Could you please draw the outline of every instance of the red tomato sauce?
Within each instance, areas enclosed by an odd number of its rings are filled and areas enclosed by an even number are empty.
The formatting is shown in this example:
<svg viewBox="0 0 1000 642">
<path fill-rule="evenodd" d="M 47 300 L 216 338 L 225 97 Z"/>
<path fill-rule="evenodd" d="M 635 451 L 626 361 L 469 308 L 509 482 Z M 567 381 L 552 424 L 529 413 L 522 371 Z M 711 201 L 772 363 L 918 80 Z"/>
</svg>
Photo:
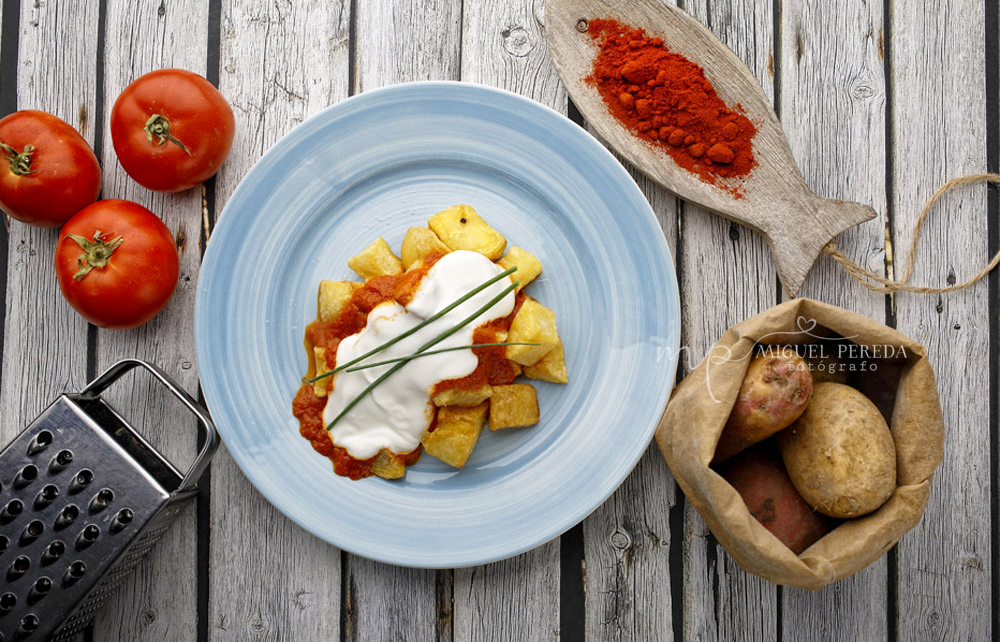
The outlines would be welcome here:
<svg viewBox="0 0 1000 642">
<path fill-rule="evenodd" d="M 398 275 L 374 277 L 356 289 L 338 317 L 330 321 L 314 321 L 307 326 L 305 333 L 310 365 L 306 378 L 316 375 L 311 346 L 325 347 L 329 367 L 335 367 L 335 356 L 341 340 L 362 330 L 366 326 L 368 314 L 379 304 L 394 300 L 405 306 L 410 302 L 420 282 L 434 264 L 443 254 L 432 254 L 425 258 L 423 267 Z M 332 460 L 335 473 L 355 480 L 372 475 L 372 466 L 378 456 L 363 460 L 352 457 L 347 450 L 333 443 L 323 421 L 323 412 L 329 397 L 316 397 L 312 384 L 303 383 L 292 402 L 293 414 L 300 422 L 300 435 L 310 442 L 315 451 Z M 453 388 L 473 389 L 485 384 L 500 385 L 512 383 L 516 375 L 514 368 L 506 358 L 506 348 L 502 346 L 472 349 L 479 359 L 478 367 L 466 377 L 439 382 L 432 393 Z M 517 293 L 513 312 L 505 318 L 495 320 L 476 329 L 473 335 L 474 343 L 497 343 L 497 333 L 508 330 L 525 297 L 524 293 Z M 401 463 L 407 466 L 417 462 L 423 449 L 419 446 L 408 453 L 390 453 Z"/>
</svg>

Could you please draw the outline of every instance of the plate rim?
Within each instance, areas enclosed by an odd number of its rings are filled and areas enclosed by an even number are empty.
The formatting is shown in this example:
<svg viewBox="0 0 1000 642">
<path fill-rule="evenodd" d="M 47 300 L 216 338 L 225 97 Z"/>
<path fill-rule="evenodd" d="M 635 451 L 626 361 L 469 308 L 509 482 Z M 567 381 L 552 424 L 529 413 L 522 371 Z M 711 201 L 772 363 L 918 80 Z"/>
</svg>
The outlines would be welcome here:
<svg viewBox="0 0 1000 642">
<path fill-rule="evenodd" d="M 201 261 L 196 293 L 194 323 L 196 358 L 208 351 L 201 346 L 208 340 L 205 335 L 209 321 L 199 322 L 206 305 L 202 278 L 204 267 L 213 261 L 219 244 L 212 245 L 211 239 L 235 223 L 226 213 L 242 191 L 250 189 L 247 178 L 270 157 L 280 153 L 296 131 L 325 118 L 329 112 L 346 108 L 356 102 L 386 100 L 383 96 L 412 91 L 422 88 L 465 91 L 470 90 L 500 95 L 532 109 L 538 109 L 572 126 L 571 131 L 577 131 L 583 145 L 589 146 L 608 168 L 635 189 L 645 206 L 640 215 L 663 234 L 663 230 L 647 198 L 626 167 L 598 138 L 563 114 L 543 103 L 505 89 L 472 82 L 448 80 L 431 80 L 399 83 L 361 92 L 331 104 L 302 121 L 279 137 L 250 167 L 229 196 L 218 217 Z M 349 542 L 336 541 L 335 535 L 316 532 L 274 500 L 267 484 L 259 483 L 255 473 L 248 471 L 244 452 L 231 450 L 223 429 L 216 428 L 230 456 L 256 491 L 285 517 L 310 534 L 343 551 L 378 562 L 413 568 L 440 569 L 464 568 L 487 564 L 519 555 L 552 541 L 582 522 L 609 499 L 632 473 L 652 442 L 662 411 L 645 431 L 648 435 L 645 448 L 639 449 L 631 461 L 613 481 L 610 492 L 567 519 L 567 524 L 533 539 L 530 543 L 508 549 L 499 554 L 471 555 L 445 563 L 402 558 L 390 551 L 380 555 L 357 549 Z M 664 338 L 669 360 L 663 404 L 664 408 L 676 383 L 676 373 L 679 362 L 681 310 L 680 292 L 673 254 L 664 235 L 661 246 L 667 260 L 663 274 L 668 286 L 667 296 L 678 315 L 671 332 Z M 199 360 L 199 379 L 207 407 L 211 413 L 211 397 L 215 396 L 215 386 L 206 383 Z"/>
</svg>

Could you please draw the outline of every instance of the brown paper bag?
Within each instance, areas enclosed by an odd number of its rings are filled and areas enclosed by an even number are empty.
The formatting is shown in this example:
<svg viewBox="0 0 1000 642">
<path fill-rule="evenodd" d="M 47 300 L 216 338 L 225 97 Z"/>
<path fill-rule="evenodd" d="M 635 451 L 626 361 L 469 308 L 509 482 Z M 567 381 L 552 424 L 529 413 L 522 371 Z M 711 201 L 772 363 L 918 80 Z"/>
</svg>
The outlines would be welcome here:
<svg viewBox="0 0 1000 642">
<path fill-rule="evenodd" d="M 862 569 L 888 551 L 903 534 L 919 522 L 928 499 L 933 472 L 942 460 L 944 427 L 934 376 L 922 346 L 887 326 L 847 310 L 811 299 L 796 299 L 777 306 L 731 327 L 694 371 L 676 387 L 654 436 L 677 482 L 722 545 L 742 568 L 773 582 L 815 590 Z M 826 328 L 875 353 L 905 352 L 890 425 L 897 452 L 897 488 L 888 501 L 873 513 L 844 522 L 797 556 L 763 527 L 750 513 L 737 491 L 708 465 L 737 396 L 755 344 L 801 344 L 822 340 Z"/>
</svg>

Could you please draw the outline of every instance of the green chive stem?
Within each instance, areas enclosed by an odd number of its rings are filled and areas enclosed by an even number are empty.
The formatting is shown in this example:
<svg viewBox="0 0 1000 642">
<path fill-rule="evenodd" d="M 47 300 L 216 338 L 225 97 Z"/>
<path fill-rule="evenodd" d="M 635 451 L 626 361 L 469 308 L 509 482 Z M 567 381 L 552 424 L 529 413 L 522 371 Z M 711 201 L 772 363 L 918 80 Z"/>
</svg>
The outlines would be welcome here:
<svg viewBox="0 0 1000 642">
<path fill-rule="evenodd" d="M 478 310 L 451 328 L 446 330 L 417 349 L 414 354 L 418 355 L 451 336 L 459 330 L 467 325 L 494 306 L 508 294 L 514 290 L 520 283 L 515 281 Z M 348 403 L 341 411 L 326 427 L 328 431 L 370 392 L 407 363 L 406 361 L 400 361 L 393 366 L 369 385 L 357 396 Z M 457 303 L 471 296 L 467 295 Z"/>
<path fill-rule="evenodd" d="M 346 369 L 383 350 L 411 335 L 440 318 L 479 292 L 517 270 L 515 265 L 503 272 L 489 279 L 416 326 L 366 353 L 350 361 L 335 368 L 305 380 L 305 383 L 312 383 Z"/>
<path fill-rule="evenodd" d="M 495 343 L 485 343 L 451 347 L 435 350 L 430 350 L 417 354 L 417 353 L 402 357 L 390 359 L 378 362 L 364 364 L 355 366 L 347 369 L 346 372 L 354 372 L 370 368 L 389 364 L 402 361 L 409 361 L 421 357 L 453 351 L 475 348 L 505 346 L 519 345 L 528 346 L 538 346 L 538 343 L 518 342 L 499 342 Z"/>
</svg>

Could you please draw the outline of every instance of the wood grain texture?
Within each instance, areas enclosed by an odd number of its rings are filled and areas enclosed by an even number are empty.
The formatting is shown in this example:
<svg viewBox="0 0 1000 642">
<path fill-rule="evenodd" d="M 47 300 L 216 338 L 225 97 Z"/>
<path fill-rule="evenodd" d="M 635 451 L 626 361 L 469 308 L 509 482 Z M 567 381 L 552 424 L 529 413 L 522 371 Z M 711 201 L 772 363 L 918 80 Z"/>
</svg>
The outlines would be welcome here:
<svg viewBox="0 0 1000 642">
<path fill-rule="evenodd" d="M 6 313 L 4 323 L 3 379 L 0 383 L 0 443 L 8 443 L 60 393 L 78 390 L 86 383 L 87 324 L 63 299 L 51 264 L 59 230 L 35 228 L 5 217 L 8 233 L 8 259 L 6 279 Z M 93 121 L 98 98 L 97 89 L 91 81 L 96 65 L 98 37 L 98 7 L 96 3 L 23 2 L 20 7 L 17 70 L 17 108 L 46 110 L 76 127 L 90 144 L 94 144 L 95 130 Z"/>
<path fill-rule="evenodd" d="M 97 330 L 96 365 L 98 373 L 124 357 L 136 357 L 159 365 L 185 389 L 197 395 L 198 382 L 194 350 L 193 310 L 200 255 L 198 244 L 202 204 L 200 187 L 180 194 L 157 194 L 137 184 L 124 172 L 116 158 L 108 126 L 104 126 L 103 155 L 103 198 L 124 198 L 149 208 L 164 221 L 177 242 L 180 256 L 180 281 L 168 306 L 149 323 L 129 331 Z M 197 636 L 197 525 L 194 503 L 186 507 L 149 556 L 142 561 L 138 572 L 129 576 L 109 603 L 104 616 L 95 622 L 94 640 L 188 641 Z M 115 99 L 128 84 L 146 72 L 165 67 L 178 67 L 204 74 L 207 54 L 207 5 L 197 0 L 180 0 L 158 4 L 134 0 L 110 0 L 106 5 L 105 42 L 116 44 L 105 48 L 103 97 L 107 119 Z M 125 377 L 103 396 L 120 409 L 162 454 L 184 471 L 197 453 L 197 424 L 192 415 L 149 376 L 139 373 Z"/>
<path fill-rule="evenodd" d="M 423 80 L 458 80 L 461 66 L 460 48 L 461 44 L 462 0 L 366 0 L 357 3 L 355 55 L 354 93 L 394 84 Z"/>
<path fill-rule="evenodd" d="M 453 593 L 453 629 L 455 640 L 500 642 L 509 639 L 537 642 L 558 640 L 560 628 L 560 545 L 558 539 L 514 558 L 483 566 L 455 570 Z M 462 13 L 461 38 L 461 80 L 503 88 L 536 100 L 562 113 L 567 109 L 566 93 L 547 54 L 542 24 L 543 4 L 540 0 L 492 0 L 465 3 Z"/>
<path fill-rule="evenodd" d="M 898 632 L 900 640 L 987 640 L 991 633 L 991 602 L 989 421 L 991 401 L 989 383 L 989 305 L 987 281 L 981 281 L 965 290 L 940 296 L 896 295 L 895 306 L 898 329 L 925 345 L 936 375 L 946 426 L 944 460 L 935 478 L 925 516 L 915 529 L 903 537 L 897 549 L 899 584 Z M 893 151 L 891 208 L 895 247 L 908 248 L 917 214 L 934 189 L 948 178 L 986 170 L 986 119 L 998 116 L 986 113 L 983 3 L 970 0 L 954 0 L 932 12 L 902 2 L 890 5 L 890 69 Z M 960 281 L 977 272 L 988 261 L 986 190 L 982 185 L 964 188 L 944 199 L 926 223 L 912 284 L 934 286 Z M 896 255 L 897 273 L 909 257 Z"/>
<path fill-rule="evenodd" d="M 690 349 L 682 361 L 686 374 L 698 364 L 729 326 L 775 305 L 777 296 L 774 261 L 765 240 L 756 233 L 713 215 L 696 205 L 684 204 L 681 227 L 681 286 L 684 344 Z M 748 574 L 739 568 L 711 535 L 708 528 L 690 504 L 685 504 L 683 614 L 685 640 L 770 640 L 776 637 L 776 590 L 772 584 Z M 749 67 L 768 100 L 773 100 L 773 18 L 770 4 L 762 6 L 753 2 L 729 3 L 701 1 L 685 6 L 698 19 L 708 25 Z"/>
<path fill-rule="evenodd" d="M 872 204 L 880 216 L 847 231 L 836 240 L 840 248 L 865 268 L 884 274 L 885 256 L 885 99 L 883 13 L 881 2 L 864 4 L 842 0 L 820 4 L 797 0 L 782 3 L 780 114 L 792 150 L 810 188 L 820 194 Z M 887 638 L 887 560 L 883 557 L 861 572 L 815 593 L 789 587 L 783 591 L 782 628 L 785 639 L 861 641 Z M 885 297 L 869 292 L 826 256 L 815 264 L 800 294 L 839 305 L 879 321 L 885 318 Z"/>
<path fill-rule="evenodd" d="M 8 263 L 4 333 L 3 379 L 0 383 L 0 438 L 5 443 L 11 440 L 60 393 L 80 389 L 86 382 L 87 324 L 62 298 L 51 263 L 59 230 L 36 228 L 11 220 L 8 224 Z M 18 109 L 44 109 L 77 127 L 87 141 L 93 144 L 94 132 L 92 121 L 97 99 L 95 88 L 89 80 L 94 74 L 97 46 L 97 6 L 90 4 L 23 3 L 21 8 L 18 56 Z"/>
<path fill-rule="evenodd" d="M 670 551 L 684 544 L 671 538 L 670 516 L 676 508 L 681 495 L 661 455 L 655 447 L 650 447 L 631 474 L 608 500 L 594 511 L 583 523 L 585 563 L 585 627 L 587 640 L 673 640 L 672 601 L 678 598 L 671 593 Z M 609 147 L 610 151 L 624 164 L 646 197 L 660 225 L 676 265 L 680 204 L 671 193 L 635 168 Z M 588 131 L 608 146 L 589 125 Z M 668 377 L 663 374 L 664 386 Z"/>
<path fill-rule="evenodd" d="M 354 92 L 361 92 L 383 86 L 418 80 L 457 80 L 461 64 L 460 56 L 462 0 L 367 0 L 356 4 L 354 55 Z M 403 569 L 349 555 L 344 570 L 346 583 L 350 586 L 350 607 L 347 620 L 350 639 L 356 641 L 405 639 L 409 642 L 429 642 L 437 639 L 439 634 L 438 610 L 450 611 L 450 604 L 439 604 L 437 586 L 451 583 L 451 574 L 446 571 Z"/>
<path fill-rule="evenodd" d="M 341 552 L 297 527 L 260 496 L 223 448 L 212 463 L 209 638 L 218 642 L 332 640 L 340 638 L 341 588 Z M 247 0 L 228 0 L 222 3 L 220 45 L 220 90 L 234 108 L 237 127 L 233 150 L 216 181 L 217 208 L 219 212 L 249 169 L 266 150 L 300 121 L 348 95 L 350 2 L 298 3 L 260 3 Z"/>
</svg>

